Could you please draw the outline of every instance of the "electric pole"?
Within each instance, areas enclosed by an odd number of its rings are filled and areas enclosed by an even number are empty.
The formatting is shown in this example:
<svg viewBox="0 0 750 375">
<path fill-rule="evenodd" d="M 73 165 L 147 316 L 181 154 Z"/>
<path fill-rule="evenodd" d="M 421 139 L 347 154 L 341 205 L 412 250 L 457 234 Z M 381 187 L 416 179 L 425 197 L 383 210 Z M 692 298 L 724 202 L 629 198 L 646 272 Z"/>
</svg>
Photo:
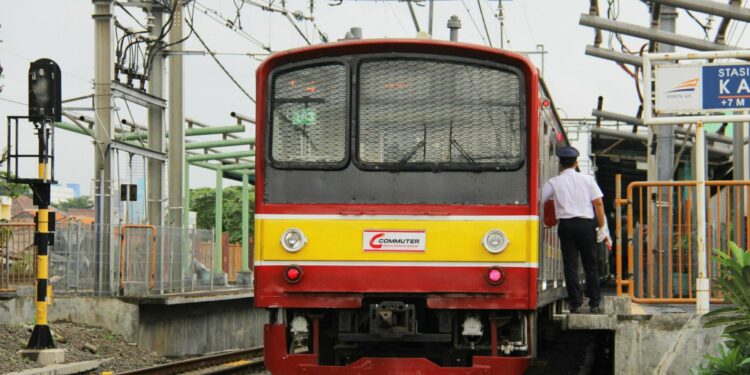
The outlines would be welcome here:
<svg viewBox="0 0 750 375">
<path fill-rule="evenodd" d="M 169 38 L 170 43 L 169 70 L 169 138 L 168 161 L 169 194 L 168 198 L 169 214 L 169 226 L 179 228 L 183 226 L 182 219 L 182 210 L 188 208 L 182 207 L 183 201 L 183 170 L 185 161 L 184 154 L 183 99 L 183 62 L 181 53 L 183 49 L 181 42 L 183 38 L 183 4 L 181 0 L 171 0 L 174 13 Z"/>
</svg>

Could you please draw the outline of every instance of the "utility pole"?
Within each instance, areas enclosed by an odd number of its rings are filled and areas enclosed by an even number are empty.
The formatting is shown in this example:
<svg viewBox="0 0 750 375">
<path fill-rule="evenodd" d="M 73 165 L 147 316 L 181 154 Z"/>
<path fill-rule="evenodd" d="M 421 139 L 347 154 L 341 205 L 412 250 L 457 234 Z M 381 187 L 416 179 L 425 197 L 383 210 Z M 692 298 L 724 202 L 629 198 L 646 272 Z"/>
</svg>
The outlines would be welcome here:
<svg viewBox="0 0 750 375">
<path fill-rule="evenodd" d="M 664 187 L 661 192 L 659 201 L 655 200 L 662 225 L 659 229 L 661 242 L 658 246 L 658 253 L 654 255 L 659 257 L 660 271 L 654 270 L 662 275 L 671 275 L 670 265 L 667 258 L 669 257 L 671 240 L 669 236 L 673 217 L 672 207 L 666 202 L 675 202 L 670 197 L 674 190 L 669 187 Z M 674 147 L 674 125 L 666 125 L 657 127 L 656 162 L 656 179 L 660 181 L 673 181 Z M 675 33 L 677 13 L 675 8 L 671 6 L 661 6 L 659 17 L 659 29 L 666 32 Z M 671 295 L 672 291 L 668 289 L 672 282 L 665 276 L 661 281 L 660 290 L 667 291 L 666 295 Z M 666 53 L 675 52 L 674 45 L 659 44 L 659 52 Z M 644 74 L 651 74 L 651 72 L 644 72 Z M 651 100 L 650 97 L 643 100 Z"/>
<path fill-rule="evenodd" d="M 96 264 L 99 268 L 97 276 L 97 284 L 98 290 L 105 291 L 109 290 L 111 277 L 110 273 L 111 261 L 110 247 L 111 239 L 108 229 L 111 223 L 112 215 L 112 161 L 109 147 L 113 133 L 113 129 L 111 121 L 112 99 L 111 89 L 112 73 L 112 29 L 113 7 L 112 0 L 92 0 L 94 7 L 94 13 L 93 17 L 95 26 L 94 35 L 95 56 L 94 103 L 96 117 L 95 136 L 95 200 L 96 222 L 101 226 L 98 232 L 96 259 Z"/>
<path fill-rule="evenodd" d="M 151 225 L 162 226 L 163 210 L 162 206 L 163 190 L 163 161 L 149 158 L 148 163 L 148 174 L 147 201 L 148 221 Z M 164 140 L 164 109 L 155 105 L 148 105 L 148 148 L 157 152 L 163 152 Z M 164 70 L 162 54 L 159 50 L 162 45 L 158 44 L 152 48 L 156 55 L 151 58 L 152 62 L 150 66 L 148 88 L 148 93 L 159 98 L 163 97 L 163 78 Z M 152 4 L 150 11 L 151 21 L 149 25 L 150 29 L 150 34 L 155 40 L 159 37 L 163 24 L 163 9 L 160 5 Z"/>
<path fill-rule="evenodd" d="M 172 0 L 172 6 L 174 10 L 173 22 L 169 36 L 170 44 L 172 44 L 169 59 L 169 139 L 168 160 L 169 194 L 168 198 L 169 214 L 169 226 L 179 228 L 183 227 L 182 218 L 182 210 L 188 207 L 182 207 L 183 201 L 183 182 L 184 154 L 183 99 L 183 63 L 181 54 L 183 47 L 180 42 L 183 38 L 183 0 Z"/>
</svg>

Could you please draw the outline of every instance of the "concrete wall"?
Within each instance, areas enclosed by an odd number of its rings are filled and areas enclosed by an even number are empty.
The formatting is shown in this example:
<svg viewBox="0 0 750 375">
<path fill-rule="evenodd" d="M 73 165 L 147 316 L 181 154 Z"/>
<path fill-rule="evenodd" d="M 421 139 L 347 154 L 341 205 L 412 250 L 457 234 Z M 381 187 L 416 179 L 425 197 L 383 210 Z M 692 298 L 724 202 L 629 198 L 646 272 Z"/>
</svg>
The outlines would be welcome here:
<svg viewBox="0 0 750 375">
<path fill-rule="evenodd" d="M 618 316 L 615 332 L 615 374 L 638 375 L 642 374 L 675 375 L 689 374 L 704 362 L 704 355 L 708 354 L 712 355 L 716 354 L 718 344 L 722 341 L 721 334 L 723 327 L 704 328 L 701 318 L 693 314 L 684 313 L 674 314 Z"/>
<path fill-rule="evenodd" d="M 138 335 L 138 347 L 168 356 L 179 356 L 201 354 L 225 350 L 261 346 L 263 342 L 263 326 L 267 321 L 267 311 L 253 308 L 253 301 L 249 298 L 232 300 L 172 305 L 141 305 Z"/>
<path fill-rule="evenodd" d="M 156 352 L 160 355 L 171 356 L 197 355 L 226 350 L 261 346 L 263 342 L 263 326 L 267 321 L 267 311 L 253 308 L 253 298 L 241 298 L 216 301 L 185 303 L 175 305 L 143 304 L 139 305 L 136 300 L 124 301 L 118 298 L 70 297 L 55 297 L 49 311 L 49 320 L 54 331 L 54 321 L 69 321 L 107 329 L 112 332 L 123 336 L 126 340 L 137 343 L 139 348 Z M 0 323 L 13 324 L 33 324 L 35 317 L 35 306 L 33 297 L 18 297 L 10 299 L 0 300 Z"/>
<path fill-rule="evenodd" d="M 48 319 L 51 324 L 58 321 L 69 321 L 107 329 L 114 333 L 123 336 L 127 341 L 135 342 L 138 323 L 138 305 L 111 298 L 77 297 L 54 297 L 52 305 L 48 308 Z M 0 300 L 0 322 L 14 324 L 33 324 L 35 320 L 35 301 L 33 297 L 18 297 L 7 300 Z"/>
</svg>

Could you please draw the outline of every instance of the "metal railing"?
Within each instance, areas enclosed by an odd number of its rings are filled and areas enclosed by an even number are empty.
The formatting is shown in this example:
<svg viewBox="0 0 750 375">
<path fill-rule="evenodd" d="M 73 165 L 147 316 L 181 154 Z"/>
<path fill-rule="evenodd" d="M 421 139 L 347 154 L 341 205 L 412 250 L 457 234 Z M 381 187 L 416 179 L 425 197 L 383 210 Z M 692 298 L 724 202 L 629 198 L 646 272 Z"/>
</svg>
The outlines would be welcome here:
<svg viewBox="0 0 750 375">
<path fill-rule="evenodd" d="M 637 303 L 694 303 L 696 299 L 696 280 L 698 273 L 696 199 L 697 181 L 651 182 L 633 182 L 627 187 L 627 199 L 619 199 L 619 179 L 616 203 L 619 212 L 624 205 L 627 209 L 626 217 L 627 243 L 627 268 L 623 270 L 622 242 L 618 237 L 616 252 L 617 290 L 618 296 L 627 292 Z M 706 181 L 706 241 L 708 273 L 707 277 L 711 280 L 710 301 L 714 303 L 723 303 L 724 299 L 715 281 L 721 275 L 722 269 L 713 256 L 716 251 L 729 252 L 729 242 L 733 241 L 740 247 L 750 248 L 750 206 L 750 181 Z M 616 233 L 621 236 L 621 220 L 618 216 Z"/>
<path fill-rule="evenodd" d="M 0 292 L 13 290 L 22 285 L 33 285 L 36 277 L 36 252 L 33 244 L 34 240 L 35 224 L 30 222 L 24 222 L 22 223 L 4 223 L 0 225 Z"/>
<path fill-rule="evenodd" d="M 120 295 L 133 296 L 215 290 L 234 286 L 224 283 L 224 274 L 217 278 L 212 269 L 215 260 L 213 230 L 160 227 L 148 225 L 121 225 L 102 226 L 77 222 L 57 223 L 54 244 L 50 253 L 50 278 L 55 294 L 67 294 L 109 296 Z M 35 281 L 36 249 L 33 243 L 35 229 L 34 224 L 30 223 L 0 223 L 0 291 L 15 291 L 24 286 L 33 286 Z M 232 245 L 226 251 L 230 261 L 224 270 L 233 281 L 241 265 L 241 245 Z"/>
</svg>

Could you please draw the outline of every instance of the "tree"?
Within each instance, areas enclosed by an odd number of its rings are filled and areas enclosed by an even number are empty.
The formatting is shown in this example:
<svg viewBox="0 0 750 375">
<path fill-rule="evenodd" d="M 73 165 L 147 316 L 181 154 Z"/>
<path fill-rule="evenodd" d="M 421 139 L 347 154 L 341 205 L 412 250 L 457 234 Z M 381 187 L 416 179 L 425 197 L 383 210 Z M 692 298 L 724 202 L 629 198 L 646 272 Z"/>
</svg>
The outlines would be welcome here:
<svg viewBox="0 0 750 375">
<path fill-rule="evenodd" d="M 16 177 L 12 174 L 9 175 L 4 169 L 0 173 L 0 196 L 10 196 L 11 198 L 15 198 L 23 195 L 27 196 L 31 196 L 32 193 L 30 187 L 26 184 L 21 184 L 9 182 L 8 179 Z M 0 167 L 4 167 L 8 159 L 8 151 L 6 147 L 0 156 Z"/>
<path fill-rule="evenodd" d="M 240 242 L 242 237 L 242 190 L 240 186 L 235 186 L 223 189 L 223 207 L 222 224 L 223 230 L 228 233 L 230 242 L 235 243 Z M 203 229 L 213 229 L 215 225 L 215 189 L 209 188 L 200 188 L 190 190 L 190 210 L 197 212 L 196 227 Z M 249 229 L 251 236 L 254 232 L 253 220 L 254 214 L 254 195 L 251 190 L 250 201 Z"/>
<path fill-rule="evenodd" d="M 62 211 L 67 211 L 70 209 L 89 209 L 93 207 L 93 202 L 90 197 L 86 195 L 81 195 L 83 196 L 71 198 L 67 200 L 61 202 L 55 205 L 56 208 Z"/>
</svg>

